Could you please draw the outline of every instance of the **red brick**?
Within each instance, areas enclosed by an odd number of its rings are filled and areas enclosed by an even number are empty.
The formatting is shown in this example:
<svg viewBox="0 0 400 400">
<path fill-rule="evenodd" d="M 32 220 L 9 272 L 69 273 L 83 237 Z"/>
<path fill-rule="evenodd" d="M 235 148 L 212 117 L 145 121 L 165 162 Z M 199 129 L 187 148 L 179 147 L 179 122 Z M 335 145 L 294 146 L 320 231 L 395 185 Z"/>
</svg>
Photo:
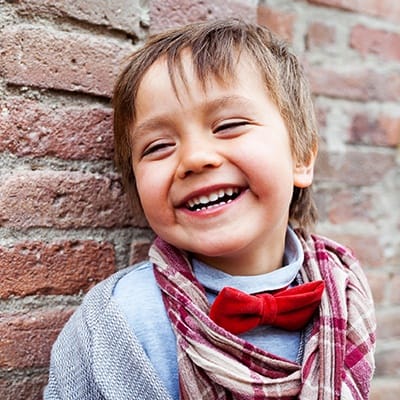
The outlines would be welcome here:
<svg viewBox="0 0 400 400">
<path fill-rule="evenodd" d="M 313 189 L 313 197 L 317 207 L 318 213 L 318 220 L 321 221 L 326 221 L 328 218 L 328 212 L 330 201 L 331 194 L 329 190 L 330 189 L 317 187 Z"/>
<path fill-rule="evenodd" d="M 104 279 L 116 270 L 114 248 L 110 243 L 99 243 L 92 241 L 66 241 L 58 243 L 47 244 L 40 242 L 28 242 L 20 243 L 9 248 L 0 247 L 0 298 L 6 298 L 10 296 L 24 296 L 36 294 L 72 294 L 88 290 L 98 282 Z"/>
<path fill-rule="evenodd" d="M 376 117 L 369 114 L 357 113 L 353 117 L 349 133 L 348 143 L 357 144 L 363 144 L 379 146 L 385 146 L 396 147 L 400 142 L 400 117 L 394 117 L 383 115 Z"/>
<path fill-rule="evenodd" d="M 333 7 L 345 10 L 354 11 L 366 14 L 385 18 L 389 20 L 394 21 L 400 22 L 400 5 L 397 1 L 389 0 L 365 0 L 361 1 L 357 0 L 308 0 L 309 3 L 331 7 Z"/>
<path fill-rule="evenodd" d="M 398 245 L 394 247 L 394 251 L 392 255 L 390 256 L 389 260 L 392 265 L 400 265 L 400 245 Z M 396 228 L 395 226 L 396 232 L 400 232 L 400 217 L 398 216 L 397 218 L 398 222 Z M 397 293 L 397 296 L 400 296 L 400 286 L 397 286 L 399 289 Z M 396 191 L 395 194 L 398 195 L 399 191 Z M 398 238 L 398 234 L 396 237 Z M 396 242 L 399 243 L 399 241 Z"/>
<path fill-rule="evenodd" d="M 390 298 L 390 302 L 391 304 L 400 305 L 400 273 L 397 273 L 396 275 L 392 277 L 391 282 Z"/>
<path fill-rule="evenodd" d="M 332 26 L 323 23 L 317 22 L 313 22 L 315 23 L 311 23 L 308 29 L 306 37 L 306 45 L 307 49 L 321 48 L 325 49 L 327 46 L 331 45 L 335 42 L 336 36 L 336 29 Z"/>
<path fill-rule="evenodd" d="M 48 378 L 47 374 L 31 376 L 27 374 L 22 378 L 19 376 L 13 376 L 6 378 L 0 378 L 0 398 L 3 400 L 43 400 L 43 391 L 44 387 L 47 383 Z"/>
<path fill-rule="evenodd" d="M 350 71 L 340 71 L 331 69 L 327 67 L 321 67 L 313 66 L 308 68 L 308 74 L 312 90 L 316 94 L 336 98 L 363 101 L 370 101 L 374 100 L 381 101 L 397 101 L 400 97 L 400 74 L 397 72 L 377 72 L 366 68 L 358 69 L 353 69 Z"/>
<path fill-rule="evenodd" d="M 321 106 L 317 104 L 315 106 L 315 112 L 318 125 L 321 131 L 327 127 L 327 117 L 328 111 L 327 107 Z"/>
<path fill-rule="evenodd" d="M 368 280 L 369 285 L 371 289 L 375 304 L 382 304 L 385 300 L 389 279 L 389 274 L 385 273 L 378 272 L 366 271 L 366 275 Z"/>
<path fill-rule="evenodd" d="M 338 242 L 350 249 L 351 249 L 355 256 L 360 262 L 361 266 L 364 268 L 384 266 L 386 261 L 384 255 L 384 248 L 380 245 L 378 236 L 375 234 L 367 234 L 362 235 L 360 234 L 340 233 L 332 232 L 323 234 Z"/>
<path fill-rule="evenodd" d="M 386 141 L 387 146 L 396 146 L 400 145 L 400 117 L 394 117 L 385 115 L 381 115 L 378 120 L 381 128 L 385 135 Z"/>
<path fill-rule="evenodd" d="M 130 212 L 127 197 L 123 194 L 121 185 L 117 176 L 112 174 L 105 175 L 77 172 L 51 171 L 23 171 L 13 174 L 3 175 L 0 180 L 0 226 L 19 228 L 38 227 L 68 228 L 99 227 L 109 228 L 135 225 L 142 226 L 146 225 L 141 215 L 132 216 Z"/>
<path fill-rule="evenodd" d="M 133 265 L 138 263 L 148 258 L 148 251 L 152 242 L 150 239 L 142 239 L 140 240 L 136 240 L 132 242 L 130 252 L 130 265 Z"/>
<path fill-rule="evenodd" d="M 366 275 L 372 292 L 375 304 L 382 304 L 386 299 L 387 288 L 388 288 L 390 278 L 388 273 L 378 272 L 366 271 Z"/>
<path fill-rule="evenodd" d="M 382 349 L 378 349 L 375 356 L 376 364 L 376 376 L 400 376 L 400 348 L 393 345 L 388 348 Z"/>
<path fill-rule="evenodd" d="M 372 222 L 372 217 L 370 213 L 375 201 L 373 194 L 361 192 L 358 187 L 354 189 L 350 188 L 346 188 L 342 190 L 335 188 L 331 190 L 329 201 L 328 212 L 327 210 L 329 221 L 334 224 L 343 224 L 349 221 L 368 222 Z"/>
<path fill-rule="evenodd" d="M 400 389 L 400 381 L 397 376 L 397 378 L 375 378 L 372 382 L 370 396 L 369 400 L 398 400 Z"/>
<path fill-rule="evenodd" d="M 329 153 L 321 151 L 318 158 L 316 168 L 316 179 L 328 182 L 340 182 L 357 186 L 364 186 L 373 184 L 381 180 L 388 173 L 397 167 L 395 152 L 385 154 L 374 150 L 363 152 L 350 150 L 342 153 Z"/>
<path fill-rule="evenodd" d="M 374 222 L 371 212 L 375 204 L 374 201 L 374 195 L 365 191 L 361 191 L 358 187 L 355 188 L 351 187 L 339 188 L 335 186 L 329 187 L 319 187 L 314 191 L 314 195 L 318 210 L 319 220 L 338 225 L 352 221 L 356 221 L 362 223 L 369 223 Z"/>
<path fill-rule="evenodd" d="M 364 55 L 371 53 L 376 55 L 383 60 L 393 60 L 400 61 L 400 34 L 382 30 L 372 29 L 362 25 L 356 25 L 352 30 L 350 40 L 350 46 Z"/>
<path fill-rule="evenodd" d="M 261 5 L 257 9 L 258 14 L 257 15 L 258 23 L 267 27 L 272 30 L 272 31 L 286 40 L 292 43 L 293 36 L 295 17 L 292 13 L 287 13 L 271 9 L 271 8 Z"/>
<path fill-rule="evenodd" d="M 10 97 L 7 101 L 0 102 L 0 131 L 7 132 L 7 135 L 0 135 L 0 151 L 8 151 L 18 156 L 32 156 L 36 157 L 49 156 L 72 160 L 85 160 L 112 159 L 113 152 L 112 125 L 112 114 L 110 109 L 105 107 L 73 106 L 52 106 L 36 101 Z"/>
<path fill-rule="evenodd" d="M 7 315 L 3 314 L 0 319 L 0 336 L 2 339 L 0 342 L 0 368 L 6 368 L 15 369 L 20 368 L 43 367 L 48 366 L 51 348 L 60 331 L 73 311 L 72 309 L 56 309 L 44 311 L 33 311 L 28 314 L 15 314 Z"/>
<path fill-rule="evenodd" d="M 0 67 L 7 83 L 12 84 L 95 94 L 110 97 L 114 80 L 119 71 L 124 57 L 133 50 L 133 45 L 126 44 L 123 46 L 110 39 L 101 39 L 88 35 L 56 31 L 47 28 L 38 28 L 21 25 L 4 28 L 0 33 L 0 46 L 2 50 L 0 61 Z"/>
<path fill-rule="evenodd" d="M 180 26 L 187 23 L 217 19 L 219 18 L 240 17 L 246 20 L 256 22 L 257 18 L 256 13 L 256 7 L 237 0 L 208 0 L 202 1 L 180 0 L 154 0 L 150 2 L 150 30 L 151 34 L 163 31 L 170 28 Z"/>
<path fill-rule="evenodd" d="M 146 32 L 142 26 L 146 21 L 147 10 L 142 6 L 143 2 L 132 0 L 115 0 L 111 1 L 105 0 L 98 0 L 94 2 L 89 2 L 85 0 L 63 1 L 65 0 L 18 0 L 15 5 L 16 9 L 21 15 L 36 16 L 46 16 L 67 17 L 92 24 L 99 25 L 114 29 L 121 30 L 140 38 L 145 38 Z"/>
<path fill-rule="evenodd" d="M 389 309 L 379 310 L 377 312 L 377 326 L 378 324 L 377 336 L 379 340 L 394 339 L 400 337 L 400 307 L 394 307 Z"/>
</svg>

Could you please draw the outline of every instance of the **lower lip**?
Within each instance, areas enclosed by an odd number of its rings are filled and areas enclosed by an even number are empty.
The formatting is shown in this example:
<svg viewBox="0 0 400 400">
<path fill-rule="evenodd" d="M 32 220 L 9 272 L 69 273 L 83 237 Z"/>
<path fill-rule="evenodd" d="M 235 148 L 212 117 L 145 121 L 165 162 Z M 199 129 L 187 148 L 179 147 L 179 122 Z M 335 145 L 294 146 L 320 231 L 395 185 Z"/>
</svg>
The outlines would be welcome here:
<svg viewBox="0 0 400 400">
<path fill-rule="evenodd" d="M 200 217 L 198 218 L 205 217 L 214 216 L 224 212 L 225 211 L 232 206 L 236 205 L 243 197 L 243 196 L 247 191 L 248 190 L 244 190 L 235 199 L 229 202 L 224 204 L 218 205 L 208 208 L 202 209 L 198 211 L 192 211 L 186 208 L 181 208 L 181 210 L 192 217 Z"/>
</svg>

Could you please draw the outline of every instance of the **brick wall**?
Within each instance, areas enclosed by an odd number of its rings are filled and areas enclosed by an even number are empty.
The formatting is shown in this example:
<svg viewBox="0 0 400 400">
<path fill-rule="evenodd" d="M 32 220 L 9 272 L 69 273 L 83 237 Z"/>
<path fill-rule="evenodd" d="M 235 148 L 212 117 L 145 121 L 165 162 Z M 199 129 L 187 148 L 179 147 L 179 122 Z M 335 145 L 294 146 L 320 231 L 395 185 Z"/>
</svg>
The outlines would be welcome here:
<svg viewBox="0 0 400 400">
<path fill-rule="evenodd" d="M 363 262 L 375 297 L 379 325 L 376 375 L 371 399 L 397 399 L 400 388 L 400 221 L 399 201 L 400 189 L 399 164 L 400 122 L 400 3 L 394 0 L 273 0 L 269 1 L 245 0 L 190 1 L 186 0 L 125 0 L 88 2 L 84 0 L 0 0 L 0 398 L 6 400 L 39 400 L 46 377 L 50 347 L 62 326 L 81 300 L 84 293 L 97 282 L 145 254 L 151 235 L 143 220 L 131 213 L 112 164 L 111 111 L 109 101 L 114 79 L 123 59 L 150 34 L 187 21 L 238 15 L 267 25 L 287 39 L 304 61 L 314 92 L 322 139 L 316 177 L 316 194 L 320 212 L 318 231 L 351 246 Z"/>
</svg>

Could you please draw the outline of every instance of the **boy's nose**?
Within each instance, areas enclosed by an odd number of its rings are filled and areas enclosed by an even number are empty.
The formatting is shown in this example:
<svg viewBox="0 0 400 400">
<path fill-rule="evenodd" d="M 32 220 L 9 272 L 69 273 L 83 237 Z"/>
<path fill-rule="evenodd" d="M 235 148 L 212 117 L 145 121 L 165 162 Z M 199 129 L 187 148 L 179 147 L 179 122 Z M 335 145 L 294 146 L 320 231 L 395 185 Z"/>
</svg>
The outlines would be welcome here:
<svg viewBox="0 0 400 400">
<path fill-rule="evenodd" d="M 181 149 L 180 160 L 177 170 L 178 177 L 182 179 L 188 176 L 188 175 L 200 173 L 207 169 L 218 168 L 222 164 L 223 160 L 222 156 L 218 153 L 216 148 L 212 144 L 198 141 L 194 141 L 190 143 L 186 143 Z"/>
</svg>

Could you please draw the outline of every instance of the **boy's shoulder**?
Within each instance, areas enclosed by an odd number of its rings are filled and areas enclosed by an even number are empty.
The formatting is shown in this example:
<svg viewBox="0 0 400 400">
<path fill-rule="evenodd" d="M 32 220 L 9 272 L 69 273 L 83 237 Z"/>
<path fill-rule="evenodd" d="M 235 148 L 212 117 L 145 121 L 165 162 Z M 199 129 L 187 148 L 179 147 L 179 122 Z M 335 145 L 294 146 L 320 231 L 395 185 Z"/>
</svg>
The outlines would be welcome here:
<svg viewBox="0 0 400 400">
<path fill-rule="evenodd" d="M 147 283 L 154 281 L 153 267 L 150 261 L 146 260 L 124 268 L 114 273 L 102 281 L 98 283 L 85 294 L 82 304 L 82 306 L 92 306 L 96 305 L 102 308 L 106 307 L 110 300 L 125 289 L 130 292 L 134 292 L 143 287 Z"/>
<path fill-rule="evenodd" d="M 113 301 L 114 291 L 119 282 L 124 281 L 124 277 L 132 275 L 140 277 L 140 272 L 147 269 L 151 271 L 151 264 L 144 263 L 118 271 L 92 288 L 86 295 L 82 303 L 68 321 L 53 346 L 50 373 L 50 383 L 46 391 L 46 399 L 61 398 L 52 394 L 61 392 L 66 394 L 62 398 L 77 399 L 93 399 L 104 398 L 99 393 L 112 393 L 106 398 L 121 399 L 135 398 L 152 399 L 165 399 L 169 397 L 148 359 L 139 340 L 131 329 L 117 303 Z M 129 371 L 129 378 L 119 385 L 122 376 L 126 376 L 125 371 Z M 148 387 L 148 393 L 143 394 L 142 387 Z"/>
<path fill-rule="evenodd" d="M 133 331 L 140 337 L 142 331 L 146 334 L 156 328 L 164 331 L 164 327 L 169 325 L 169 321 L 167 318 L 160 288 L 157 284 L 153 270 L 152 262 L 146 261 L 128 269 L 125 274 L 119 276 L 119 280 L 115 283 L 112 294 L 112 299 L 114 303 L 122 313 Z M 155 318 L 148 318 L 151 314 Z"/>
<path fill-rule="evenodd" d="M 131 331 L 124 315 L 115 299 L 114 293 L 120 282 L 139 282 L 144 270 L 147 274 L 152 270 L 152 266 L 149 262 L 145 262 L 132 266 L 128 267 L 116 272 L 90 289 L 79 306 L 64 327 L 58 338 L 55 347 L 66 347 L 66 344 L 74 337 L 84 343 L 90 348 L 89 343 L 103 342 L 105 340 L 112 340 L 113 336 L 117 337 L 122 335 L 127 338 L 131 336 Z M 132 297 L 136 298 L 137 292 L 135 287 L 131 287 Z M 126 277 L 130 279 L 125 280 Z"/>
<path fill-rule="evenodd" d="M 143 302 L 143 300 L 150 299 L 161 292 L 156 282 L 153 270 L 153 265 L 148 259 L 132 266 L 128 267 L 121 271 L 121 273 L 117 274 L 113 281 L 113 285 L 111 294 L 112 298 L 118 302 L 125 302 L 133 299 L 137 302 Z"/>
<path fill-rule="evenodd" d="M 137 264 L 125 268 L 115 273 L 92 288 L 85 296 L 80 308 L 85 317 L 86 322 L 91 326 L 95 326 L 103 322 L 109 312 L 123 318 L 130 325 L 143 325 L 143 321 L 150 320 L 147 313 L 162 315 L 164 311 L 164 307 L 161 292 L 156 281 L 153 270 L 153 265 L 148 259 Z"/>
<path fill-rule="evenodd" d="M 88 325 L 96 325 L 100 320 L 104 319 L 105 313 L 104 311 L 113 308 L 115 313 L 116 305 L 114 301 L 115 294 L 119 287 L 124 287 L 131 286 L 130 292 L 133 292 L 133 295 L 137 294 L 137 290 L 136 286 L 139 288 L 143 287 L 143 282 L 151 281 L 152 269 L 152 264 L 148 261 L 144 261 L 125 268 L 114 273 L 107 278 L 97 284 L 86 293 L 81 304 L 77 310 L 82 316 Z"/>
</svg>

